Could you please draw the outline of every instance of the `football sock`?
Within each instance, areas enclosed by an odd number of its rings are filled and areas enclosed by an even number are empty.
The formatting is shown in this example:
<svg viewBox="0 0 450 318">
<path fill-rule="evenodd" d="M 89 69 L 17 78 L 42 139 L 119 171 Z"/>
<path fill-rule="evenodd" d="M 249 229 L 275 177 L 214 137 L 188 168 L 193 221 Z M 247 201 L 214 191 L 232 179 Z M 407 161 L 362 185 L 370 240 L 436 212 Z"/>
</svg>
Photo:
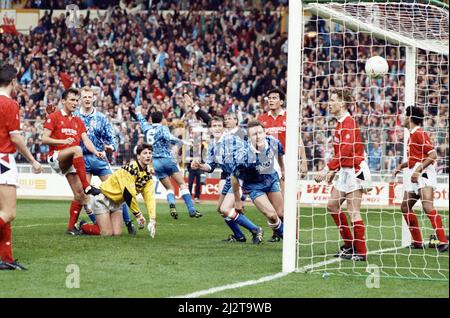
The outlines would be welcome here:
<svg viewBox="0 0 450 318">
<path fill-rule="evenodd" d="M 255 231 L 259 230 L 258 226 L 257 226 L 246 217 L 246 216 L 235 211 L 234 207 L 230 212 L 228 216 L 230 219 L 234 221 L 238 224 L 249 230 L 249 231 L 253 233 Z"/>
<path fill-rule="evenodd" d="M 238 224 L 233 220 L 228 218 L 224 218 L 224 220 L 228 226 L 229 226 L 232 231 L 234 236 L 239 239 L 240 238 L 244 237 L 244 233 L 241 230 Z"/>
<path fill-rule="evenodd" d="M 346 215 L 341 209 L 338 213 L 330 212 L 332 213 L 330 213 L 333 219 L 339 230 L 341 236 L 344 242 L 345 246 L 350 247 L 352 246 L 353 241 L 353 237 L 349 226 L 348 223 Z"/>
<path fill-rule="evenodd" d="M 365 226 L 363 220 L 361 220 L 353 222 L 354 240 L 354 244 L 355 254 L 366 256 L 367 252 L 365 238 Z"/>
<path fill-rule="evenodd" d="M 82 225 L 81 228 L 83 232 L 84 233 L 88 235 L 100 235 L 100 229 L 98 225 L 96 224 L 88 224 L 86 223 Z"/>
<path fill-rule="evenodd" d="M 90 185 L 87 179 L 86 174 L 84 158 L 82 156 L 80 157 L 74 157 L 73 160 L 73 166 L 75 167 L 76 171 L 76 173 L 79 177 L 83 187 L 83 189 L 85 189 Z"/>
<path fill-rule="evenodd" d="M 131 221 L 129 213 L 128 206 L 124 203 L 122 206 L 122 211 L 123 219 L 125 223 L 129 223 Z"/>
<path fill-rule="evenodd" d="M 96 222 L 96 217 L 92 209 L 88 208 L 85 204 L 84 208 L 88 216 L 92 222 L 93 223 L 95 224 Z"/>
<path fill-rule="evenodd" d="M 195 213 L 196 210 L 195 209 L 194 204 L 192 200 L 191 196 L 188 189 L 184 189 L 180 191 L 180 193 L 187 207 L 190 214 Z"/>
<path fill-rule="evenodd" d="M 277 223 L 272 223 L 268 222 L 268 226 L 273 229 L 273 231 L 277 234 L 283 239 L 284 227 L 283 223 L 280 218 L 278 218 L 276 222 Z"/>
<path fill-rule="evenodd" d="M 168 190 L 167 193 L 167 202 L 170 204 L 175 204 L 175 198 L 173 190 Z"/>
<path fill-rule="evenodd" d="M 438 238 L 441 243 L 448 243 L 448 241 L 444 231 L 442 223 L 442 219 L 437 210 L 430 211 L 427 215 L 430 220 L 432 225 L 435 230 L 437 238 Z"/>
<path fill-rule="evenodd" d="M 423 242 L 421 234 L 419 227 L 419 223 L 416 215 L 414 211 L 410 211 L 407 213 L 403 213 L 403 216 L 407 224 L 413 240 L 413 243 L 419 244 L 423 244 Z"/>
<path fill-rule="evenodd" d="M 74 199 L 71 203 L 69 211 L 70 213 L 69 221 L 67 227 L 68 231 L 69 230 L 73 229 L 78 219 L 82 207 L 83 206 L 76 201 Z"/>
<path fill-rule="evenodd" d="M 14 259 L 12 255 L 12 251 L 11 230 L 11 224 L 9 223 L 5 223 L 0 217 L 0 260 L 10 263 L 10 262 L 14 262 Z"/>
</svg>

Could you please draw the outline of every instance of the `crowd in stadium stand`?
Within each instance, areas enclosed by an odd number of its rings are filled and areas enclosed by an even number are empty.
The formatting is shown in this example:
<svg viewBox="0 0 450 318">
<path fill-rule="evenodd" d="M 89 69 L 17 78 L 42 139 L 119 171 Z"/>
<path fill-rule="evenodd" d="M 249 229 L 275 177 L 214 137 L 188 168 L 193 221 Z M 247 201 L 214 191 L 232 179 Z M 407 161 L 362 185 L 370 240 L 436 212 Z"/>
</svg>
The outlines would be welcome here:
<svg viewBox="0 0 450 318">
<path fill-rule="evenodd" d="M 47 104 L 57 104 L 64 88 L 71 85 L 79 88 L 86 85 L 94 87 L 98 96 L 97 109 L 108 115 L 114 126 L 120 147 L 110 159 L 113 164 L 121 165 L 132 157 L 136 145 L 144 141 L 139 125 L 130 118 L 129 108 L 142 104 L 144 114 L 160 109 L 175 135 L 182 136 L 182 128 L 200 123 L 191 109 L 183 105 L 182 94 L 187 91 L 192 92 L 203 109 L 212 115 L 236 112 L 242 125 L 268 110 L 264 102 L 264 94 L 269 88 L 278 87 L 286 91 L 287 59 L 287 34 L 283 31 L 281 14 L 287 1 L 257 1 L 261 9 L 243 10 L 253 1 L 203 1 L 203 7 L 213 11 L 206 14 L 200 10 L 199 1 L 174 1 L 144 1 L 142 5 L 160 10 L 177 9 L 173 12 L 151 11 L 130 12 L 140 1 L 122 1 L 121 6 L 98 13 L 98 17 L 82 16 L 80 29 L 67 29 L 64 16 L 48 11 L 29 35 L 0 34 L 0 60 L 12 60 L 19 69 L 23 92 L 18 96 L 26 139 L 33 153 L 44 163 L 48 148 L 39 142 Z M 404 52 L 395 46 L 388 46 L 367 34 L 356 34 L 312 17 L 305 30 L 304 76 L 302 102 L 302 132 L 311 171 L 320 170 L 331 155 L 330 138 L 335 121 L 327 116 L 328 87 L 335 85 L 344 85 L 352 89 L 355 101 L 352 111 L 362 128 L 370 167 L 373 172 L 392 171 L 403 156 L 403 131 L 399 116 L 404 111 Z M 424 126 L 435 129 L 431 136 L 438 151 L 438 170 L 448 172 L 448 76 L 438 76 L 449 72 L 434 56 L 428 56 L 431 61 L 426 69 L 419 68 L 419 104 L 426 105 L 430 118 Z M 390 66 L 390 74 L 382 80 L 371 80 L 361 74 L 366 58 L 377 52 L 385 56 Z M 78 1 L 80 7 L 103 8 L 103 1 Z M 50 3 L 65 3 L 65 1 L 30 1 L 26 6 L 43 8 Z"/>
</svg>

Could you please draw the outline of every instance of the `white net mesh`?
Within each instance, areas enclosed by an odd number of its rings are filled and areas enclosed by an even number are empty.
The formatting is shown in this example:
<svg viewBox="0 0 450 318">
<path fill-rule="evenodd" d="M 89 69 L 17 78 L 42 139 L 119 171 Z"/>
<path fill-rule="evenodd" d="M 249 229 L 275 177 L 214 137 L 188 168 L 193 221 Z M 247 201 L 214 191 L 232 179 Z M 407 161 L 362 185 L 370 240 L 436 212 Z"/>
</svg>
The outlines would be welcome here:
<svg viewBox="0 0 450 318">
<path fill-rule="evenodd" d="M 430 50 L 444 54 L 448 51 L 449 38 L 448 29 L 449 17 L 448 10 L 432 5 L 413 2 L 403 2 L 365 3 L 359 2 L 316 4 L 310 4 L 307 8 L 309 11 L 318 13 L 322 17 L 330 18 L 337 22 L 363 30 L 381 34 L 386 32 L 385 36 L 394 44 L 399 42 L 427 50 Z"/>
<path fill-rule="evenodd" d="M 387 3 L 380 4 L 357 2 L 345 4 L 308 4 L 305 14 L 302 71 L 301 106 L 301 128 L 308 161 L 309 180 L 299 181 L 300 196 L 298 214 L 299 225 L 297 270 L 336 273 L 347 275 L 367 275 L 367 265 L 377 266 L 382 276 L 409 278 L 448 280 L 449 253 L 440 253 L 432 248 L 417 250 L 402 247 L 402 213 L 399 205 L 403 196 L 402 179 L 391 177 L 396 165 L 403 161 L 404 135 L 401 117 L 405 110 L 405 74 L 406 56 L 404 44 L 390 41 L 367 29 L 357 28 L 329 15 L 323 15 L 321 7 L 331 7 L 337 11 L 369 21 L 376 19 L 376 26 L 410 38 L 413 42 L 424 39 L 434 41 L 448 48 L 448 25 L 439 24 L 436 18 L 446 17 L 448 24 L 448 11 L 429 5 Z M 369 262 L 355 262 L 333 257 L 343 243 L 337 227 L 327 211 L 326 207 L 332 186 L 314 183 L 313 175 L 322 169 L 333 155 L 332 136 L 337 120 L 329 114 L 330 87 L 342 86 L 351 91 L 355 102 L 352 113 L 360 128 L 368 163 L 372 174 L 374 187 L 370 194 L 364 195 L 361 208 L 361 214 L 364 222 Z M 438 176 L 438 186 L 435 192 L 435 205 L 442 218 L 446 234 L 448 234 L 448 175 L 449 171 L 448 120 L 448 56 L 439 53 L 417 49 L 416 60 L 416 106 L 422 106 L 425 114 L 424 129 L 430 136 L 438 156 L 436 165 Z M 364 72 L 365 61 L 373 55 L 383 56 L 389 64 L 389 73 L 381 79 L 369 79 Z M 435 232 L 419 201 L 414 208 L 419 220 L 421 233 L 427 246 Z M 342 207 L 345 213 L 347 209 L 345 203 Z"/>
</svg>

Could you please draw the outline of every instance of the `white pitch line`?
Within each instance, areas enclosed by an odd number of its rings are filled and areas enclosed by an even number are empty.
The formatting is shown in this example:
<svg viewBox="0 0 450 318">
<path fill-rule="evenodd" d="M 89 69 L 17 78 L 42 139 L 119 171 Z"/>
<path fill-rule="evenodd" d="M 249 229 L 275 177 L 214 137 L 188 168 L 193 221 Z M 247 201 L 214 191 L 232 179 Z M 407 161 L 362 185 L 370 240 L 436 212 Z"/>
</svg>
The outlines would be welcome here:
<svg viewBox="0 0 450 318">
<path fill-rule="evenodd" d="M 266 282 L 280 278 L 285 276 L 290 273 L 284 273 L 280 272 L 273 275 L 266 276 L 256 280 L 245 281 L 227 285 L 212 288 L 191 293 L 186 295 L 174 296 L 168 298 L 195 298 L 206 295 L 215 293 L 226 290 L 233 289 L 241 288 L 241 287 L 254 285 Z"/>
<path fill-rule="evenodd" d="M 296 272 L 304 273 L 310 270 L 315 268 L 320 267 L 338 262 L 342 261 L 344 259 L 337 257 L 332 259 L 309 265 L 307 265 L 303 267 L 296 270 Z M 368 255 L 376 254 L 384 252 L 388 252 L 391 251 L 396 250 L 403 247 L 392 247 L 394 248 L 383 249 L 370 252 L 368 252 Z"/>
<path fill-rule="evenodd" d="M 58 225 L 65 225 L 68 223 L 52 223 L 48 224 L 37 224 L 25 225 L 17 226 L 13 226 L 12 229 L 21 228 L 28 228 L 42 226 Z"/>
<path fill-rule="evenodd" d="M 284 277 L 290 273 L 286 273 L 280 272 L 278 273 L 260 278 L 261 279 L 247 281 L 226 285 L 215 287 L 209 289 L 197 291 L 189 294 L 177 296 L 172 296 L 168 298 L 195 298 L 219 292 L 232 289 L 235 289 L 247 286 L 255 285 L 266 282 L 278 279 Z M 295 271 L 304 273 L 308 270 L 330 264 L 338 262 L 342 260 L 341 258 L 334 258 L 327 261 L 320 262 L 315 264 L 305 266 Z M 394 248 L 382 249 L 367 253 L 369 255 L 396 250 L 403 247 L 395 247 Z"/>
</svg>

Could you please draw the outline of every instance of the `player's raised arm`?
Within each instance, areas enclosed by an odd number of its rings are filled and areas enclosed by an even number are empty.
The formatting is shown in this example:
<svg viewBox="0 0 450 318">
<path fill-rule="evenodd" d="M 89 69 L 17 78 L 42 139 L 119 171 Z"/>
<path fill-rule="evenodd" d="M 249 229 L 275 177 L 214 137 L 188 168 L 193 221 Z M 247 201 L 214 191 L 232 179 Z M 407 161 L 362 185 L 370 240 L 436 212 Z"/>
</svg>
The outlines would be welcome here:
<svg viewBox="0 0 450 318">
<path fill-rule="evenodd" d="M 141 126 L 142 130 L 144 134 L 151 128 L 151 126 L 146 119 L 142 114 L 141 111 L 141 107 L 135 107 L 136 117 Z"/>
</svg>

